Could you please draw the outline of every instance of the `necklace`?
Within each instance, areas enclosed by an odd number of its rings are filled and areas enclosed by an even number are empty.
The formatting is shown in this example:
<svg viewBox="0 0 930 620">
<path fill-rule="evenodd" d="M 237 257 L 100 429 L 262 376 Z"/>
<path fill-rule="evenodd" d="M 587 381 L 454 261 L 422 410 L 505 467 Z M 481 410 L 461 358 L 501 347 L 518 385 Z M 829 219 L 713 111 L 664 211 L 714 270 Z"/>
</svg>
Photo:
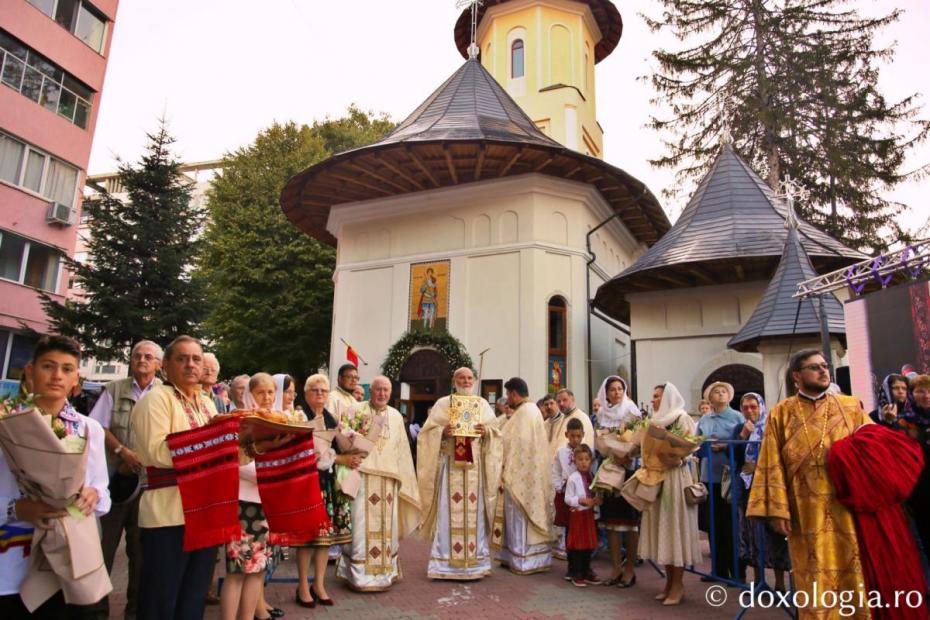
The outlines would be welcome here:
<svg viewBox="0 0 930 620">
<path fill-rule="evenodd" d="M 826 429 L 829 416 L 829 412 L 825 407 L 824 412 L 824 418 L 821 430 L 821 435 L 818 447 L 819 451 L 813 465 L 817 468 L 818 476 L 822 476 L 822 468 L 824 461 L 823 459 L 825 448 L 824 444 L 826 436 Z M 810 437 L 808 431 L 805 417 L 802 411 L 801 420 L 803 429 L 811 454 L 814 454 L 814 448 Z M 814 413 L 817 414 L 817 409 L 816 402 L 813 402 Z M 802 400 L 797 396 L 799 405 Z"/>
</svg>

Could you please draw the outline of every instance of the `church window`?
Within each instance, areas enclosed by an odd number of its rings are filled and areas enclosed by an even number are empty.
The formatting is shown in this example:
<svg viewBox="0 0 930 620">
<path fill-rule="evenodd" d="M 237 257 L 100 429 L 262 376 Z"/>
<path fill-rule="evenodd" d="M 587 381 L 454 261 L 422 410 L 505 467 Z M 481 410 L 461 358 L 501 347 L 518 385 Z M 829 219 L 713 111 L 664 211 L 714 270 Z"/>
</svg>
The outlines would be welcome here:
<svg viewBox="0 0 930 620">
<path fill-rule="evenodd" d="M 565 299 L 560 296 L 553 296 L 548 303 L 548 386 L 550 392 L 556 392 L 567 385 L 567 306 Z"/>
<path fill-rule="evenodd" d="M 525 74 L 525 53 L 523 40 L 519 39 L 513 42 L 511 46 L 511 78 L 522 78 Z"/>
</svg>

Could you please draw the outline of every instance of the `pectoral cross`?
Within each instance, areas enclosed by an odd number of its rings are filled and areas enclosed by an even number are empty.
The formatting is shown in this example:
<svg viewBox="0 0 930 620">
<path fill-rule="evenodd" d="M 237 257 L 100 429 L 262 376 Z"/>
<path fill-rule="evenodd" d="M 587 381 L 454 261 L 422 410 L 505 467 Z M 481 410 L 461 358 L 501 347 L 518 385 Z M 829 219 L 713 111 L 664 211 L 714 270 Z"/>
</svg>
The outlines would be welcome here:
<svg viewBox="0 0 930 620">
<path fill-rule="evenodd" d="M 456 8 L 461 10 L 471 8 L 471 38 L 468 50 L 469 59 L 476 59 L 480 51 L 476 43 L 477 25 L 478 21 L 477 17 L 478 7 L 482 4 L 483 0 L 456 0 Z"/>
</svg>

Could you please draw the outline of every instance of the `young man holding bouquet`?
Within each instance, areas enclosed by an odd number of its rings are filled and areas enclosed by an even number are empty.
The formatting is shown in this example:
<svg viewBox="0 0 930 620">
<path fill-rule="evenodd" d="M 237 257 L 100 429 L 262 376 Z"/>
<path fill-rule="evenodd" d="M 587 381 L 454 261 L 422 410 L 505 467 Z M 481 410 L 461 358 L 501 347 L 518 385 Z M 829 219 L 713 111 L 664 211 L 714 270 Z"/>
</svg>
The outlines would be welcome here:
<svg viewBox="0 0 930 620">
<path fill-rule="evenodd" d="M 110 508 L 103 428 L 98 423 L 77 413 L 66 399 L 79 380 L 80 346 L 75 340 L 60 336 L 45 336 L 39 340 L 25 372 L 25 384 L 28 392 L 35 395 L 32 405 L 7 403 L 0 407 L 0 420 L 4 421 L 0 441 L 9 452 L 0 461 L 0 606 L 0 616 L 6 620 L 22 618 L 67 618 L 81 616 L 80 606 L 66 604 L 66 599 L 86 606 L 105 596 L 111 588 L 103 562 L 95 523 L 91 520 L 93 536 L 85 536 L 76 542 L 85 556 L 99 556 L 100 566 L 87 577 L 72 583 L 64 583 L 56 571 L 30 572 L 30 562 L 38 556 L 46 558 L 54 568 L 62 563 L 60 558 L 46 556 L 40 542 L 33 549 L 33 538 L 39 536 L 46 540 L 63 531 L 63 519 L 78 523 L 92 515 L 103 516 Z M 44 500 L 25 497 L 20 490 L 24 481 L 48 494 L 53 489 L 48 481 L 37 479 L 43 472 L 60 472 L 65 479 L 68 472 L 47 460 L 60 459 L 84 468 L 83 483 L 68 509 L 55 507 Z M 35 440 L 60 440 L 66 450 L 61 454 L 33 451 L 32 456 L 14 451 L 15 447 L 6 442 L 15 435 L 19 444 Z M 49 424 L 54 435 L 36 433 L 35 425 Z M 14 410 L 25 412 L 31 409 L 40 415 L 12 415 Z M 7 459 L 18 465 L 18 481 Z M 20 430 L 30 431 L 29 436 L 20 436 Z M 86 461 L 76 455 L 86 452 Z"/>
</svg>

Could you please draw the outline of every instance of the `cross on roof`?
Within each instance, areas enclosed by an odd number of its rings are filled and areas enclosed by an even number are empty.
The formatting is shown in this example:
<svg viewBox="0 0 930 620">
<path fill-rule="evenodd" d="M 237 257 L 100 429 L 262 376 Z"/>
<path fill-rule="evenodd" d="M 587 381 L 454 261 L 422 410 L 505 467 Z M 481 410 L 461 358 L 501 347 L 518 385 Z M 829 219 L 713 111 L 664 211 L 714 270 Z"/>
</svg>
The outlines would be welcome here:
<svg viewBox="0 0 930 620">
<path fill-rule="evenodd" d="M 471 8 L 471 41 L 468 50 L 469 59 L 477 59 L 480 50 L 477 45 L 476 41 L 477 33 L 477 14 L 479 6 L 483 3 L 482 0 L 456 0 L 456 8 L 462 10 L 467 8 Z"/>
<path fill-rule="evenodd" d="M 778 195 L 786 201 L 788 208 L 788 216 L 785 223 L 786 229 L 798 229 L 798 222 L 795 207 L 796 202 L 806 201 L 810 194 L 810 191 L 790 175 L 786 175 L 779 185 L 778 191 Z"/>
</svg>

